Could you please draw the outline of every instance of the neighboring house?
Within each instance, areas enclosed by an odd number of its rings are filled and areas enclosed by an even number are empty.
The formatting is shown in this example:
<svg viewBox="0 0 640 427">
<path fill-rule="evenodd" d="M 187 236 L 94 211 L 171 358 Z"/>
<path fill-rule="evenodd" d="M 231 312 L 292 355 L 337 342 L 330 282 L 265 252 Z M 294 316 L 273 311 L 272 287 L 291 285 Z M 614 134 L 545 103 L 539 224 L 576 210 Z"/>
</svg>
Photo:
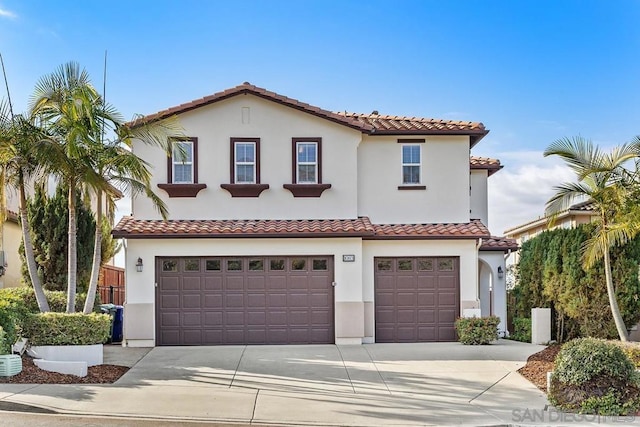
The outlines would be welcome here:
<svg viewBox="0 0 640 427">
<path fill-rule="evenodd" d="M 370 114 L 333 113 L 246 83 L 234 88 L 141 118 L 146 123 L 177 115 L 187 135 L 178 141 L 186 155 L 167 156 L 161 149 L 135 142 L 134 152 L 155 167 L 152 183 L 169 208 L 170 220 L 163 221 L 147 197 L 133 198 L 132 217 L 123 217 L 112 234 L 126 240 L 125 344 L 131 346 L 180 345 L 317 343 L 354 344 L 380 342 L 455 341 L 454 320 L 462 314 L 500 315 L 503 334 L 506 317 L 505 254 L 517 248 L 515 241 L 491 236 L 487 228 L 487 178 L 502 167 L 496 159 L 469 157 L 470 150 L 489 132 L 481 123 L 449 121 Z"/>
<path fill-rule="evenodd" d="M 574 204 L 568 208 L 557 213 L 554 218 L 549 216 L 545 216 L 505 230 L 504 233 L 507 238 L 513 239 L 520 245 L 544 231 L 562 228 L 574 228 L 582 224 L 590 223 L 595 214 L 593 204 L 588 201 Z M 514 263 L 518 263 L 518 254 L 514 252 Z"/>
</svg>

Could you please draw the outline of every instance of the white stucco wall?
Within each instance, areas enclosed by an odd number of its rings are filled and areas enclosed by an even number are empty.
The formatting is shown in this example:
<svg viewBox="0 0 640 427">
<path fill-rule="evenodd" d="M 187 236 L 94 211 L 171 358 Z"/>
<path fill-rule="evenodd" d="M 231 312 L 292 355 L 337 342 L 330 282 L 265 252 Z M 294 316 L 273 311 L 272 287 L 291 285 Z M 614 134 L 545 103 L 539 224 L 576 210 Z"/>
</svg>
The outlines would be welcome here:
<svg viewBox="0 0 640 427">
<path fill-rule="evenodd" d="M 250 95 L 240 95 L 235 97 L 181 114 L 179 118 L 187 136 L 198 138 L 199 175 L 198 182 L 206 184 L 207 188 L 201 191 L 196 198 L 169 198 L 165 191 L 157 188 L 157 183 L 167 183 L 167 158 L 165 153 L 157 147 L 150 147 L 138 142 L 134 146 L 134 152 L 154 166 L 152 188 L 168 205 L 171 219 L 298 219 L 355 218 L 357 214 L 357 147 L 361 139 L 360 132 L 324 119 Z M 219 184 L 228 184 L 230 180 L 230 137 L 260 137 L 261 163 L 261 183 L 271 186 L 257 198 L 232 198 L 229 192 L 221 188 Z M 292 184 L 292 141 L 293 137 L 322 137 L 322 182 L 333 185 L 319 198 L 295 198 L 282 184 Z M 158 219 L 159 215 L 146 197 L 135 197 L 133 204 L 133 213 L 137 219 Z M 243 108 L 249 108 L 248 122 L 243 123 Z"/>
<path fill-rule="evenodd" d="M 19 254 L 19 247 L 22 241 L 22 234 L 20 226 L 16 223 L 8 220 L 4 225 L 2 240 L 2 249 L 4 252 L 6 267 L 4 276 L 0 277 L 0 288 L 16 287 L 21 285 L 21 269 L 22 263 Z"/>
<path fill-rule="evenodd" d="M 471 195 L 470 199 L 471 207 L 470 219 L 480 219 L 485 226 L 488 226 L 488 175 L 487 170 L 471 170 L 470 180 L 471 190 Z"/>
<path fill-rule="evenodd" d="M 500 336 L 508 335 L 507 326 L 506 274 L 505 255 L 502 251 L 479 251 L 479 257 L 483 265 L 484 274 L 480 275 L 480 281 L 479 286 L 481 298 L 489 298 L 489 287 L 492 286 L 492 294 L 493 300 L 491 305 L 493 310 L 492 314 L 500 318 L 500 323 L 498 327 Z M 487 311 L 490 304 L 488 301 L 481 301 L 482 313 L 483 316 L 488 315 Z M 497 272 L 499 266 L 503 271 L 503 278 L 498 278 Z"/>
<path fill-rule="evenodd" d="M 461 223 L 468 222 L 470 218 L 469 177 L 469 136 L 415 136 L 410 138 L 424 138 L 426 143 L 422 143 L 422 157 L 421 184 L 426 186 L 426 190 L 398 190 L 402 183 L 401 147 L 396 136 L 364 136 L 358 151 L 358 212 L 360 216 L 367 216 L 375 223 L 429 223 L 450 222 Z"/>
</svg>

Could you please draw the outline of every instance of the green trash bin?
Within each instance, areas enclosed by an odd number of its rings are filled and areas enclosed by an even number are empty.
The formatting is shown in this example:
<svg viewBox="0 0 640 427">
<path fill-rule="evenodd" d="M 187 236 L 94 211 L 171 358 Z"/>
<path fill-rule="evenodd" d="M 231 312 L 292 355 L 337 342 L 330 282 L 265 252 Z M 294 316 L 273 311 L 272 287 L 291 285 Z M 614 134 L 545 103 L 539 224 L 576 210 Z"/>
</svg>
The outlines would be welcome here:
<svg viewBox="0 0 640 427">
<path fill-rule="evenodd" d="M 111 321 L 109 339 L 108 338 L 107 344 L 111 344 L 113 342 L 114 332 L 114 326 L 117 309 L 115 305 L 113 304 L 102 304 L 101 303 L 100 308 L 101 313 L 110 315 Z"/>
</svg>

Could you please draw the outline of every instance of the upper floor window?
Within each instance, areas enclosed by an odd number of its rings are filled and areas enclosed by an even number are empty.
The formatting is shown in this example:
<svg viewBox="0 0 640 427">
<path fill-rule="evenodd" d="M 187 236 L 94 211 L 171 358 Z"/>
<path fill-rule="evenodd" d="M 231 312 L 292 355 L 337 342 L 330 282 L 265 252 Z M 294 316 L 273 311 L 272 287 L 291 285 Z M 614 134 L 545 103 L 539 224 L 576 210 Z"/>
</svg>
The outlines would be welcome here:
<svg viewBox="0 0 640 427">
<path fill-rule="evenodd" d="M 402 146 L 402 185 L 416 185 L 421 183 L 421 146 L 416 144 L 407 144 Z"/>
<path fill-rule="evenodd" d="M 257 138 L 231 138 L 232 150 L 232 178 L 231 182 L 237 184 L 255 184 L 260 182 L 259 177 L 259 144 L 260 140 Z"/>
<path fill-rule="evenodd" d="M 169 183 L 178 184 L 191 184 L 197 182 L 196 162 L 197 156 L 197 138 L 188 138 L 175 141 L 171 159 Z"/>
<path fill-rule="evenodd" d="M 268 184 L 261 184 L 260 179 L 260 138 L 230 138 L 230 184 L 221 184 L 220 187 L 228 191 L 232 197 L 259 197 L 262 192 L 270 187 Z"/>
<path fill-rule="evenodd" d="M 331 184 L 322 184 L 322 138 L 316 137 L 311 138 L 292 138 L 292 184 L 285 184 L 282 186 L 290 191 L 294 197 L 320 197 L 323 192 L 331 187 Z"/>
<path fill-rule="evenodd" d="M 295 183 L 300 184 L 315 184 L 319 183 L 319 141 L 313 141 L 297 140 L 295 144 L 296 159 L 295 160 Z"/>
<path fill-rule="evenodd" d="M 170 197 L 196 197 L 199 191 L 206 188 L 206 184 L 198 183 L 198 139 L 195 137 L 182 137 L 174 139 L 173 149 L 168 159 L 167 176 L 167 183 L 159 183 L 158 187 L 166 191 Z"/>
</svg>

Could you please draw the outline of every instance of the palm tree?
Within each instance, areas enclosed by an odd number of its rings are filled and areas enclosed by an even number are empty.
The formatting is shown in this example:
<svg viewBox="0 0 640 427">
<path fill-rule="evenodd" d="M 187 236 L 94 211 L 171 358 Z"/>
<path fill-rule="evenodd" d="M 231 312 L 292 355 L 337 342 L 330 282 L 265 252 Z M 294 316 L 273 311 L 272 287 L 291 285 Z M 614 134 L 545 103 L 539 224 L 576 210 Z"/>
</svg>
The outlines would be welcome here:
<svg viewBox="0 0 640 427">
<path fill-rule="evenodd" d="M 547 212 L 552 215 L 566 209 L 578 200 L 589 200 L 594 204 L 597 215 L 594 219 L 595 228 L 593 234 L 585 243 L 583 249 L 583 265 L 588 268 L 603 259 L 606 285 L 611 312 L 621 341 L 628 341 L 627 331 L 617 301 L 612 278 L 610 250 L 614 246 L 623 245 L 638 234 L 638 222 L 631 219 L 628 208 L 631 192 L 635 188 L 634 175 L 625 168 L 625 163 L 637 157 L 637 152 L 633 145 L 627 144 L 614 148 L 611 152 L 603 152 L 590 141 L 579 137 L 558 139 L 545 150 L 544 156 L 556 155 L 562 158 L 576 174 L 577 182 L 564 183 L 555 187 L 556 193 L 547 203 Z"/>
<path fill-rule="evenodd" d="M 10 187 L 16 190 L 18 194 L 19 213 L 28 271 L 40 312 L 48 312 L 50 308 L 43 289 L 35 259 L 27 212 L 26 183 L 35 180 L 45 161 L 40 155 L 41 142 L 46 138 L 41 129 L 21 115 L 12 116 L 6 102 L 0 102 L 0 187 L 2 191 L 0 202 L 1 223 L 4 224 L 6 208 L 5 187 Z"/>
<path fill-rule="evenodd" d="M 96 228 L 91 278 L 84 307 L 84 313 L 89 314 L 93 308 L 101 263 L 102 231 L 100 226 L 103 216 L 103 197 L 108 205 L 109 212 L 112 212 L 115 204 L 115 199 L 120 193 L 119 189 L 124 189 L 126 193 L 132 196 L 142 193 L 148 195 L 165 220 L 169 214 L 164 203 L 150 188 L 150 181 L 151 175 L 148 164 L 126 148 L 132 140 L 126 134 L 134 135 L 127 130 L 126 133 L 121 132 L 125 137 L 96 148 L 95 155 L 97 171 L 110 186 L 108 191 L 104 191 L 100 188 L 96 188 L 94 192 L 96 199 Z M 169 138 L 163 138 L 166 142 Z"/>
<path fill-rule="evenodd" d="M 51 173 L 56 174 L 69 189 L 69 246 L 67 312 L 73 312 L 76 288 L 76 244 L 75 193 L 80 187 L 89 190 L 97 199 L 97 222 L 91 279 L 84 311 L 90 313 L 95 296 L 100 265 L 102 232 L 100 227 L 103 211 L 102 203 L 104 195 L 111 208 L 114 203 L 114 198 L 119 192 L 116 186 L 121 186 L 133 194 L 143 193 L 150 197 L 163 217 L 167 217 L 166 207 L 150 188 L 150 178 L 149 165 L 130 151 L 133 140 L 138 139 L 144 143 L 159 146 L 169 155 L 173 147 L 173 136 L 180 137 L 182 133 L 176 119 L 171 118 L 149 124 L 134 120 L 133 126 L 126 124 L 115 108 L 105 102 L 91 83 L 88 74 L 75 63 L 71 62 L 62 66 L 55 72 L 42 78 L 38 83 L 31 104 L 31 111 L 43 120 L 46 127 L 56 136 L 57 144 L 49 145 L 46 154 L 51 161 Z M 114 140 L 105 144 L 103 140 L 105 133 L 115 134 Z"/>
</svg>

